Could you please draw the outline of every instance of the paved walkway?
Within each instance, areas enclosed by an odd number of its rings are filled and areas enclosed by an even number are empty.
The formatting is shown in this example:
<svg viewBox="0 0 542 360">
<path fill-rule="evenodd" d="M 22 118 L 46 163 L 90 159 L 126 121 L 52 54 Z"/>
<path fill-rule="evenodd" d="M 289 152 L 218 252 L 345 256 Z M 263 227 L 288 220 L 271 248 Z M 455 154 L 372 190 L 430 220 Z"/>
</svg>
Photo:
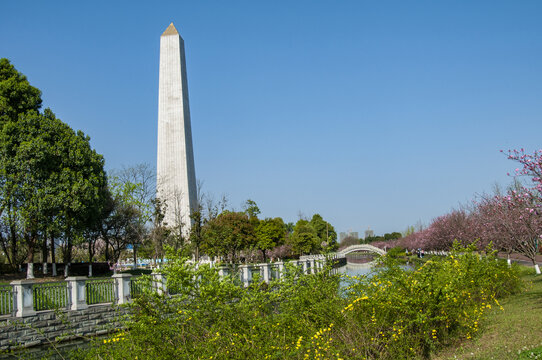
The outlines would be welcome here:
<svg viewBox="0 0 542 360">
<path fill-rule="evenodd" d="M 515 254 L 515 253 L 510 255 L 510 258 L 514 261 L 523 264 L 532 266 L 533 265 L 531 260 L 525 256 L 520 254 Z M 542 254 L 541 256 L 540 254 L 536 256 L 536 263 L 540 265 L 542 265 Z M 501 258 L 507 259 L 507 254 L 503 252 L 501 252 L 497 255 Z"/>
</svg>

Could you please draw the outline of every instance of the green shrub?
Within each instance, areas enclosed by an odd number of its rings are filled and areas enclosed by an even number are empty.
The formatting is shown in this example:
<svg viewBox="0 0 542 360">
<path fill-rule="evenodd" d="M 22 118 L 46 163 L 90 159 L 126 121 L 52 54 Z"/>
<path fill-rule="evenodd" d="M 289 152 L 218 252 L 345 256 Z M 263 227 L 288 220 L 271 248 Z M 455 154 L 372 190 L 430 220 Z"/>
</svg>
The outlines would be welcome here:
<svg viewBox="0 0 542 360">
<path fill-rule="evenodd" d="M 406 256 L 406 250 L 400 247 L 392 247 L 394 248 L 390 248 L 387 252 L 387 256 L 390 257 L 394 258 Z"/>
<path fill-rule="evenodd" d="M 520 281 L 517 267 L 509 268 L 505 262 L 496 260 L 492 254 L 481 257 L 470 249 L 457 248 L 449 257 L 430 260 L 415 270 L 405 270 L 387 255 L 371 276 L 342 278 L 327 271 L 314 275 L 302 275 L 297 268 L 287 268 L 285 279 L 267 284 L 255 281 L 249 288 L 242 287 L 236 277 L 220 278 L 216 270 L 205 266 L 197 268 L 180 258 L 170 260 L 165 270 L 170 287 L 178 294 L 170 299 L 147 290 L 130 305 L 131 318 L 127 325 L 128 331 L 102 341 L 84 355 L 88 358 L 133 359 L 394 359 L 428 358 L 432 351 L 457 339 L 469 338 L 475 335 L 486 312 L 493 307 L 500 307 L 498 298 L 519 290 Z"/>
<path fill-rule="evenodd" d="M 389 259 L 384 259 L 383 270 L 377 271 L 371 279 L 351 279 L 347 292 L 349 303 L 343 310 L 346 315 L 342 326 L 352 330 L 344 332 L 345 337 L 338 340 L 342 343 L 349 343 L 353 332 L 366 341 L 356 347 L 358 354 L 361 350 L 365 358 L 408 358 L 417 357 L 428 358 L 431 351 L 458 338 L 471 338 L 478 330 L 485 313 L 493 307 L 501 307 L 497 298 L 519 291 L 521 282 L 517 266 L 509 268 L 505 261 L 498 260 L 492 255 L 481 257 L 470 249 L 456 248 L 448 257 L 429 260 L 413 271 L 403 271 L 398 264 Z M 363 322 L 363 333 L 355 333 Z"/>
</svg>

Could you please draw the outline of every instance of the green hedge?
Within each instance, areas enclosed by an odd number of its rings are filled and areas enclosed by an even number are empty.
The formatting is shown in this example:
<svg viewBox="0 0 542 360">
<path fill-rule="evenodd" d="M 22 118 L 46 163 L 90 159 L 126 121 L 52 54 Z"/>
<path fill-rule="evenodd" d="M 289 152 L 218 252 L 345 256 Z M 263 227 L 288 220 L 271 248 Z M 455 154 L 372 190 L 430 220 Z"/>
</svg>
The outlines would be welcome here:
<svg viewBox="0 0 542 360">
<path fill-rule="evenodd" d="M 385 257 L 382 264 L 370 277 L 344 278 L 324 272 L 314 275 L 302 275 L 295 269 L 288 269 L 288 276 L 283 280 L 268 284 L 258 283 L 244 289 L 232 278 L 221 279 L 215 270 L 205 267 L 197 269 L 180 259 L 170 261 L 166 269 L 169 285 L 178 289 L 178 296 L 168 299 L 148 291 L 137 298 L 131 306 L 132 316 L 126 327 L 131 330 L 101 341 L 80 357 L 116 359 L 339 359 L 403 359 L 428 358 L 431 352 L 458 339 L 467 339 L 475 336 L 485 315 L 491 308 L 500 308 L 498 299 L 519 290 L 521 283 L 516 266 L 511 268 L 491 255 L 481 257 L 470 249 L 457 249 L 448 257 L 430 260 L 415 270 L 405 270 L 391 259 Z"/>
</svg>

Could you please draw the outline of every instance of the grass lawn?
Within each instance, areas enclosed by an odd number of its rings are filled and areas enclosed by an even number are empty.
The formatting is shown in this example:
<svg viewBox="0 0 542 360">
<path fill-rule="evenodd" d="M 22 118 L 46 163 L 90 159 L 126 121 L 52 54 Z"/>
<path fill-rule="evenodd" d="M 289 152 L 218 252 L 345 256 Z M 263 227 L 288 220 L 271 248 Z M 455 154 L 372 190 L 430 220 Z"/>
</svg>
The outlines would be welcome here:
<svg viewBox="0 0 542 360">
<path fill-rule="evenodd" d="M 534 276 L 534 268 L 526 268 L 523 277 L 526 287 L 525 291 L 501 301 L 504 311 L 494 306 L 483 325 L 482 330 L 477 337 L 470 341 L 466 341 L 439 352 L 433 358 L 434 360 L 463 359 L 542 359 L 542 276 Z"/>
</svg>

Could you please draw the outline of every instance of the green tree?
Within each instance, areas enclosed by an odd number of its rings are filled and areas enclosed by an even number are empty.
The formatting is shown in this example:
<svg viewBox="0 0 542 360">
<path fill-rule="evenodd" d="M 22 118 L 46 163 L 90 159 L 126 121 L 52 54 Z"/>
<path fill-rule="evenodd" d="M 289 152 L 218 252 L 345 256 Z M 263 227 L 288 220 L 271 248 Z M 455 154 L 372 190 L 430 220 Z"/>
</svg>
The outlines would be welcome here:
<svg viewBox="0 0 542 360">
<path fill-rule="evenodd" d="M 22 73 L 18 72 L 12 64 L 5 58 L 0 58 L 0 128 L 5 122 L 12 121 L 17 121 L 20 115 L 32 111 L 36 112 L 40 109 L 42 102 L 40 90 L 30 85 L 26 77 Z"/>
<path fill-rule="evenodd" d="M 194 254 L 196 261 L 198 261 L 200 256 L 200 251 L 201 245 L 203 241 L 203 221 L 204 221 L 202 212 L 202 208 L 198 203 L 195 210 L 192 213 L 190 217 L 192 222 L 192 225 L 190 231 L 190 243 L 192 246 Z"/>
<path fill-rule="evenodd" d="M 301 219 L 296 223 L 293 234 L 289 237 L 288 241 L 292 247 L 293 252 L 301 255 L 315 252 L 320 249 L 321 240 L 318 236 L 316 230 L 312 227 L 308 221 Z"/>
<path fill-rule="evenodd" d="M 0 241 L 9 244 L 12 264 L 18 259 L 19 245 L 23 245 L 27 261 L 31 264 L 34 259 L 34 253 L 38 248 L 42 249 L 42 257 L 45 262 L 47 254 L 47 238 L 51 239 L 52 260 L 54 261 L 55 236 L 61 236 L 65 261 L 69 261 L 74 243 L 82 240 L 82 231 L 94 221 L 103 204 L 105 183 L 105 174 L 103 170 L 103 158 L 90 148 L 88 137 L 81 132 L 75 132 L 60 120 L 47 108 L 41 115 L 38 111 L 41 106 L 41 91 L 30 85 L 25 76 L 17 71 L 7 59 L 0 59 Z M 32 277 L 32 265 L 28 266 L 28 276 Z"/>
<path fill-rule="evenodd" d="M 226 195 L 222 195 L 220 199 L 216 202 L 213 196 L 202 192 L 203 182 L 198 179 L 197 186 L 197 202 L 190 217 L 192 225 L 190 231 L 190 246 L 196 260 L 200 258 L 201 247 L 204 241 L 204 229 L 207 224 L 214 219 L 221 213 L 224 212 L 228 204 L 228 200 Z"/>
<path fill-rule="evenodd" d="M 104 215 L 100 224 L 100 233 L 101 237 L 106 243 L 106 260 L 112 260 L 113 263 L 117 263 L 120 258 L 122 251 L 126 249 L 129 245 L 134 245 L 140 237 L 142 223 L 141 218 L 140 210 L 137 204 L 136 194 L 138 190 L 138 185 L 128 181 L 121 181 L 115 177 L 109 177 L 108 182 L 109 195 L 107 205 L 104 209 Z"/>
<path fill-rule="evenodd" d="M 244 212 L 248 215 L 250 219 L 257 219 L 259 214 L 261 213 L 261 212 L 255 201 L 249 199 L 245 202 L 244 207 Z"/>
<path fill-rule="evenodd" d="M 43 115 L 33 111 L 20 115 L 18 120 L 5 122 L 0 131 L 0 167 L 1 201 L 9 208 L 25 246 L 27 253 L 27 263 L 32 264 L 34 260 L 34 254 L 41 242 L 45 242 L 47 231 L 53 226 L 63 235 L 64 253 L 64 260 L 69 263 L 73 244 L 82 239 L 82 232 L 100 214 L 104 198 L 104 189 L 106 185 L 103 157 L 91 149 L 88 137 L 81 132 L 75 132 L 67 125 L 55 117 L 50 110 L 46 109 Z M 32 277 L 32 266 L 28 265 L 28 277 Z"/>
<path fill-rule="evenodd" d="M 324 220 L 320 214 L 314 214 L 309 224 L 315 230 L 317 235 L 323 243 L 331 249 L 337 248 L 337 234 L 333 226 Z"/>
<path fill-rule="evenodd" d="M 257 241 L 256 246 L 263 253 L 264 263 L 266 260 L 266 251 L 271 249 L 284 243 L 285 235 L 286 234 L 284 221 L 279 217 L 275 218 L 267 218 L 263 220 L 260 220 L 256 230 Z"/>
<path fill-rule="evenodd" d="M 389 240 L 393 240 L 398 239 L 402 237 L 402 234 L 398 232 L 393 232 L 391 233 L 386 233 L 384 234 L 384 238 L 386 241 Z"/>
<path fill-rule="evenodd" d="M 37 88 L 31 86 L 24 75 L 16 70 L 14 66 L 10 63 L 8 59 L 0 58 L 0 130 L 6 122 L 16 122 L 20 116 L 30 111 L 38 112 L 42 102 L 41 93 Z M 19 203 L 15 201 L 14 192 L 17 189 L 12 177 L 6 171 L 9 169 L 5 166 L 0 166 L 0 241 L 5 254 L 10 265 L 14 268 L 23 262 L 25 257 L 21 234 L 22 223 L 18 209 Z"/>
<path fill-rule="evenodd" d="M 134 208 L 133 213 L 136 219 L 133 219 L 134 231 L 131 238 L 131 243 L 134 266 L 137 267 L 137 254 L 139 249 L 148 238 L 155 208 L 153 204 L 156 192 L 155 183 L 155 173 L 148 164 L 139 164 L 129 167 L 123 167 L 122 170 L 115 174 L 117 180 L 126 185 L 130 190 L 129 197 L 123 199 L 130 203 L 126 205 Z"/>
<path fill-rule="evenodd" d="M 149 240 L 144 243 L 140 253 L 150 258 L 153 258 L 154 264 L 159 259 L 163 260 L 165 255 L 165 247 L 170 233 L 170 229 L 164 225 L 163 221 L 165 216 L 164 211 L 164 204 L 159 198 L 155 197 L 152 200 L 152 227 L 149 232 Z"/>
<path fill-rule="evenodd" d="M 296 225 L 292 222 L 287 222 L 289 223 L 285 223 L 285 230 L 287 234 L 292 234 L 294 230 L 295 226 Z"/>
<path fill-rule="evenodd" d="M 238 259 L 239 251 L 255 246 L 256 238 L 255 230 L 251 223 L 247 214 L 239 212 L 224 211 L 215 218 L 209 221 L 203 228 L 203 241 L 201 245 L 202 251 L 211 256 L 220 256 L 233 262 Z"/>
</svg>

